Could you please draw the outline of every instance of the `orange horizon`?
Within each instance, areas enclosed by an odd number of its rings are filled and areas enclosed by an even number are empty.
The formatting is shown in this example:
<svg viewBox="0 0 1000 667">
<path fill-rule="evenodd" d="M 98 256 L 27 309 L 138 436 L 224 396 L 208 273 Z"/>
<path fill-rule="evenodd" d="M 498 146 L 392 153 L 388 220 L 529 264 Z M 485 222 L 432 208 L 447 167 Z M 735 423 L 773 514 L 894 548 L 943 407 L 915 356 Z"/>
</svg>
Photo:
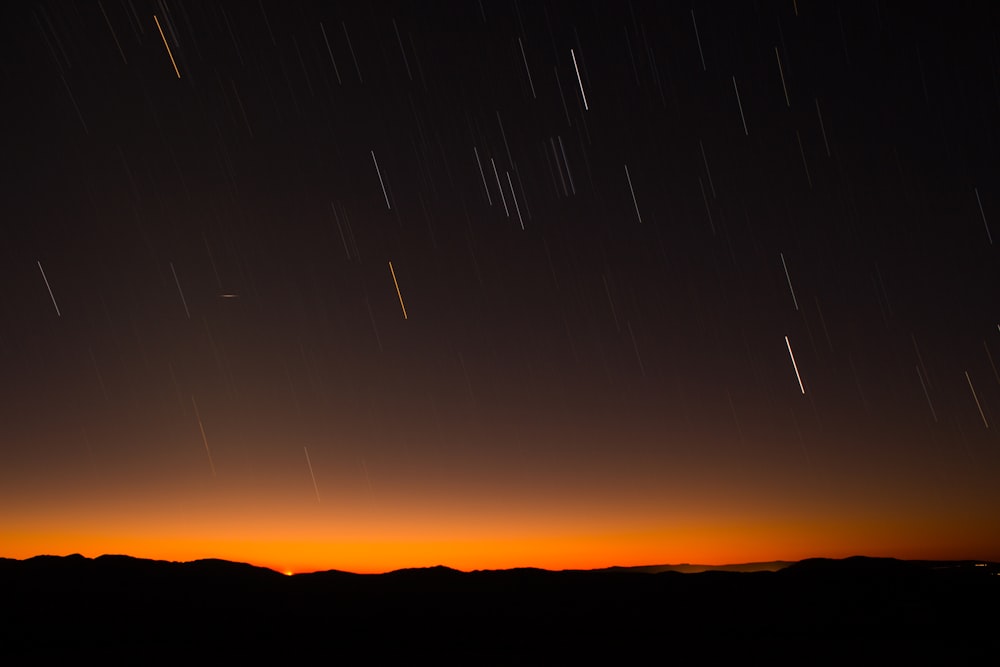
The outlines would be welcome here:
<svg viewBox="0 0 1000 667">
<path fill-rule="evenodd" d="M 160 474 L 138 481 L 122 476 L 106 482 L 51 471 L 46 481 L 61 488 L 58 494 L 44 493 L 28 479 L 0 494 L 0 546 L 4 556 L 21 559 L 43 554 L 120 555 L 177 562 L 216 558 L 296 573 L 337 570 L 367 574 L 441 565 L 464 571 L 529 567 L 556 570 L 687 563 L 719 565 L 861 555 L 916 560 L 1000 560 L 1000 530 L 986 486 L 970 483 L 962 494 L 930 494 L 917 477 L 886 492 L 885 482 L 855 485 L 847 499 L 836 494 L 833 482 L 816 477 L 788 475 L 779 485 L 747 466 L 717 467 L 715 471 L 659 474 L 648 466 L 637 472 L 590 466 L 559 476 L 542 472 L 514 486 L 501 475 L 383 472 L 373 489 L 357 476 L 333 476 L 321 450 L 311 451 L 314 466 L 326 471 L 326 485 L 319 500 L 302 459 L 300 474 L 286 476 L 276 467 L 264 481 L 236 475 L 209 478 L 204 474 Z"/>
<path fill-rule="evenodd" d="M 400 570 L 429 568 L 441 566 L 462 572 L 506 570 L 528 568 L 555 571 L 597 570 L 617 567 L 694 566 L 711 568 L 716 567 L 777 563 L 793 563 L 812 558 L 842 559 L 852 557 L 891 558 L 899 560 L 963 561 L 1000 562 L 998 557 L 979 557 L 975 555 L 902 555 L 894 553 L 871 553 L 860 551 L 856 552 L 848 549 L 836 554 L 816 553 L 799 557 L 786 557 L 742 559 L 727 559 L 710 562 L 694 559 L 651 560 L 631 562 L 610 561 L 597 563 L 556 566 L 525 563 L 500 566 L 458 567 L 447 561 L 437 562 L 427 561 L 416 564 L 395 566 L 384 569 L 355 569 L 333 566 L 317 566 L 300 569 L 291 569 L 272 562 L 222 555 L 207 555 L 196 557 L 171 557 L 113 551 L 84 553 L 80 550 L 63 551 L 58 553 L 40 552 L 27 555 L 0 555 L 0 557 L 21 561 L 43 556 L 62 557 L 79 555 L 89 559 L 95 559 L 102 556 L 122 556 L 145 560 L 179 563 L 188 563 L 203 560 L 221 560 L 264 568 L 287 576 L 330 571 L 337 571 L 365 575 L 384 574 Z"/>
<path fill-rule="evenodd" d="M 1000 554 L 984 542 L 940 540 L 941 547 L 923 546 L 912 540 L 851 539 L 843 534 L 843 541 L 810 539 L 817 536 L 761 530 L 756 540 L 747 529 L 740 542 L 730 541 L 723 536 L 736 532 L 734 525 L 720 531 L 720 525 L 694 529 L 689 526 L 687 530 L 552 535 L 419 537 L 415 536 L 321 541 L 292 533 L 267 539 L 245 535 L 110 535 L 20 533 L 7 541 L 4 556 L 21 560 L 39 555 L 82 555 L 91 559 L 103 555 L 123 555 L 154 560 L 185 562 L 211 558 L 251 564 L 287 574 L 337 570 L 363 574 L 377 574 L 402 569 L 443 565 L 460 571 L 493 570 L 528 567 L 552 570 L 587 570 L 611 567 L 690 564 L 715 566 L 780 561 L 793 562 L 813 557 L 842 558 L 859 555 L 914 560 L 971 560 L 1000 561 Z"/>
</svg>

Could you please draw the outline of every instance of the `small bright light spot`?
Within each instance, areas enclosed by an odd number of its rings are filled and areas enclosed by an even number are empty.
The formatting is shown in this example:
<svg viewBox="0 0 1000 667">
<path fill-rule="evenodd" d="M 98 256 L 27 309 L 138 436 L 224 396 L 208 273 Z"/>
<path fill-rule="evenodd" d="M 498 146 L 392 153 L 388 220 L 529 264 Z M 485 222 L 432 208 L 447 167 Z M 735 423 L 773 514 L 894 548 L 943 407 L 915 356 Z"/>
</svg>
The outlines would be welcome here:
<svg viewBox="0 0 1000 667">
<path fill-rule="evenodd" d="M 282 573 L 286 576 L 293 576 L 293 572 L 289 571 L 285 571 Z"/>
</svg>

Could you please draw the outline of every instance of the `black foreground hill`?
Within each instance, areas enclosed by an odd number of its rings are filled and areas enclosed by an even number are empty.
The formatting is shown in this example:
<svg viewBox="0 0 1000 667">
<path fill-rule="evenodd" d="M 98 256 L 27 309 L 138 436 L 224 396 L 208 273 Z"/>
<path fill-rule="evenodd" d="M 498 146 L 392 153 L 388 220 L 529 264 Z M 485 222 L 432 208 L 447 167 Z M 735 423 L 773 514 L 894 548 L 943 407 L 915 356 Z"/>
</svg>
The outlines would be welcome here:
<svg viewBox="0 0 1000 667">
<path fill-rule="evenodd" d="M 111 661 L 147 664 L 184 657 L 227 660 L 242 657 L 323 657 L 322 664 L 397 661 L 478 664 L 562 664 L 584 660 L 694 664 L 712 664 L 721 659 L 808 664 L 870 664 L 905 660 L 918 664 L 962 664 L 1000 656 L 1000 565 L 994 563 L 906 561 L 857 557 L 841 560 L 809 559 L 773 572 L 650 573 L 647 568 L 555 572 L 535 569 L 462 572 L 443 567 L 403 570 L 375 576 L 333 571 L 286 576 L 265 568 L 217 560 L 176 563 L 110 555 L 91 559 L 77 555 L 64 557 L 41 556 L 21 561 L 0 558 L 0 664 L 43 663 L 55 658 L 99 656 Z"/>
</svg>

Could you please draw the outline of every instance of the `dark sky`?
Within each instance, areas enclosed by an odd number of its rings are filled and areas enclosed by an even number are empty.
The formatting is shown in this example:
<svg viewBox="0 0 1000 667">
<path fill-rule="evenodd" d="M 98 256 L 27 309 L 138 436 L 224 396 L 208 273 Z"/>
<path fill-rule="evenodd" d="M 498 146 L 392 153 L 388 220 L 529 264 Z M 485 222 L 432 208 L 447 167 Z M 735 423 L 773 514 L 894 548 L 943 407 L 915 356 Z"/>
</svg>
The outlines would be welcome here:
<svg viewBox="0 0 1000 667">
<path fill-rule="evenodd" d="M 0 314 L 0 555 L 123 553 L 165 559 L 223 557 L 282 568 L 370 571 L 442 563 L 458 567 L 588 567 L 688 561 L 716 563 L 862 554 L 917 558 L 1000 558 L 998 246 L 1000 242 L 998 12 L 987 3 L 917 7 L 868 3 L 454 2 L 101 2 L 21 2 L 3 21 L 3 173 Z"/>
</svg>

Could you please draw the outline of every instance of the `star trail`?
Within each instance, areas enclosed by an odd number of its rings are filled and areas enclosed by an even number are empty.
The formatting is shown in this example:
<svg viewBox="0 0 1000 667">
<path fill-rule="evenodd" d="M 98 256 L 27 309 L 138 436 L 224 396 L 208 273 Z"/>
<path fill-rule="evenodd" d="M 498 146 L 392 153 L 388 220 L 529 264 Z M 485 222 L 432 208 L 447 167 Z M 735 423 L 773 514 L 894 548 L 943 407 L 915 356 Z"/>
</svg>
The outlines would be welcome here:
<svg viewBox="0 0 1000 667">
<path fill-rule="evenodd" d="M 122 553 L 160 559 L 219 557 L 294 571 L 329 568 L 367 572 L 440 563 L 463 569 L 526 566 L 561 568 L 677 562 L 724 563 L 854 555 L 1000 559 L 1000 489 L 998 260 L 990 229 L 1000 202 L 997 9 L 987 4 L 930 7 L 783 2 L 716 4 L 470 0 L 427 3 L 204 2 L 104 0 L 98 3 L 18 2 L 5 13 L 0 368 L 0 556 Z"/>
</svg>

